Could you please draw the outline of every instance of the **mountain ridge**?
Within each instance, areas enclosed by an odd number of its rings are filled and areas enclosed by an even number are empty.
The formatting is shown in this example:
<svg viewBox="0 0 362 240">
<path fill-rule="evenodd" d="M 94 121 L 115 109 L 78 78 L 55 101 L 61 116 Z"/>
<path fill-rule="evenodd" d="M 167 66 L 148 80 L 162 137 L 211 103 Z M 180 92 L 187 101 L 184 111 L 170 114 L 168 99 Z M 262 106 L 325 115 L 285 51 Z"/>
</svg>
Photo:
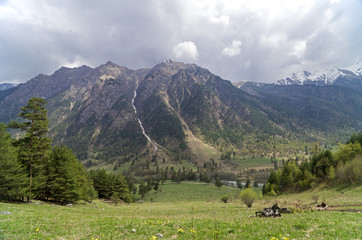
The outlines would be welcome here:
<svg viewBox="0 0 362 240">
<path fill-rule="evenodd" d="M 24 84 L 0 92 L 0 121 L 7 122 L 16 118 L 20 109 L 30 97 L 41 97 L 48 100 L 49 134 L 54 140 L 54 144 L 63 144 L 72 148 L 80 160 L 88 167 L 104 164 L 131 170 L 142 174 L 150 165 L 162 162 L 167 165 L 186 163 L 199 167 L 211 159 L 231 171 L 241 158 L 251 156 L 270 157 L 274 156 L 289 157 L 303 154 L 306 145 L 319 141 L 330 145 L 336 140 L 328 141 L 329 136 L 348 136 L 352 132 L 362 129 L 362 102 L 360 88 L 349 88 L 354 84 L 358 84 L 352 76 L 344 77 L 332 85 L 315 86 L 311 85 L 290 85 L 286 86 L 274 84 L 244 83 L 236 87 L 230 82 L 197 65 L 166 60 L 150 68 L 132 70 L 109 61 L 95 68 L 84 66 L 76 68 L 60 68 L 51 75 L 39 75 Z M 158 148 L 154 153 L 154 144 L 146 139 L 144 132 L 157 144 Z"/>
<path fill-rule="evenodd" d="M 276 81 L 275 84 L 280 85 L 303 85 L 307 84 L 322 85 L 330 85 L 334 84 L 338 78 L 351 77 L 358 77 L 362 82 L 362 64 L 360 61 L 359 63 L 343 68 L 334 67 L 321 70 L 308 71 L 304 71 L 293 73 L 289 76 L 283 79 Z"/>
</svg>

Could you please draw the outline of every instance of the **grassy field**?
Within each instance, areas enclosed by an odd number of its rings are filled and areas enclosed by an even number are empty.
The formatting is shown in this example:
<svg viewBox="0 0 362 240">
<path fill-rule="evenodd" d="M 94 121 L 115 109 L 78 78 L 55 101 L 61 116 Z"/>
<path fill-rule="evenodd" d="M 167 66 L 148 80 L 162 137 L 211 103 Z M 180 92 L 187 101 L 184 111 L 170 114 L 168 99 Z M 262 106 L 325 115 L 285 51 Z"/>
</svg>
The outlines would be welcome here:
<svg viewBox="0 0 362 240">
<path fill-rule="evenodd" d="M 251 168 L 273 168 L 273 164 L 270 159 L 271 158 L 248 158 L 244 159 L 242 158 L 238 158 L 240 159 L 236 159 L 235 162 L 237 165 L 237 169 L 242 170 L 242 169 Z"/>
<path fill-rule="evenodd" d="M 47 203 L 37 202 L 26 204 L 0 203 L 0 211 L 9 211 L 13 215 L 0 215 L 0 239 L 99 239 L 156 239 L 157 233 L 162 234 L 163 238 L 158 237 L 157 239 L 317 239 L 362 239 L 362 213 L 351 212 L 325 211 L 321 212 L 311 209 L 290 214 L 284 214 L 279 218 L 259 218 L 251 217 L 254 213 L 277 202 L 282 206 L 293 208 L 298 205 L 314 206 L 312 196 L 318 194 L 320 201 L 324 201 L 329 205 L 362 205 L 362 186 L 355 186 L 343 188 L 318 189 L 301 194 L 291 194 L 278 197 L 258 200 L 251 208 L 246 208 L 236 197 L 239 190 L 223 186 L 219 192 L 213 184 L 208 185 L 194 182 L 186 182 L 179 184 L 173 184 L 169 183 L 162 186 L 162 192 L 155 193 L 151 192 L 145 199 L 144 203 L 125 204 L 116 206 L 98 200 L 93 203 L 79 204 L 69 207 Z M 226 204 L 220 202 L 221 195 L 229 195 L 232 201 Z M 346 208 L 362 208 L 357 206 L 351 206 Z"/>
</svg>

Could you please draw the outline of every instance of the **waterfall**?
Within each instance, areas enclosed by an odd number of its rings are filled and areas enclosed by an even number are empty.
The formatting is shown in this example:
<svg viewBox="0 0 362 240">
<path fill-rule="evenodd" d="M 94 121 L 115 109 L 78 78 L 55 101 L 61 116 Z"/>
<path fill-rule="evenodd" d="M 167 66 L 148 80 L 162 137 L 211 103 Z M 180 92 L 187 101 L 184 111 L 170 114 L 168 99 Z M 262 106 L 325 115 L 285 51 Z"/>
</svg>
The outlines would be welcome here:
<svg viewBox="0 0 362 240">
<path fill-rule="evenodd" d="M 138 121 L 143 134 L 145 136 L 149 143 L 154 146 L 154 153 L 158 150 L 158 146 L 159 146 L 155 141 L 150 138 L 150 136 L 148 136 L 146 132 L 140 119 L 138 118 L 136 106 L 134 104 L 135 99 L 137 95 L 138 84 L 137 83 L 136 88 L 134 91 L 134 95 L 132 99 L 132 106 L 133 108 Z"/>
</svg>

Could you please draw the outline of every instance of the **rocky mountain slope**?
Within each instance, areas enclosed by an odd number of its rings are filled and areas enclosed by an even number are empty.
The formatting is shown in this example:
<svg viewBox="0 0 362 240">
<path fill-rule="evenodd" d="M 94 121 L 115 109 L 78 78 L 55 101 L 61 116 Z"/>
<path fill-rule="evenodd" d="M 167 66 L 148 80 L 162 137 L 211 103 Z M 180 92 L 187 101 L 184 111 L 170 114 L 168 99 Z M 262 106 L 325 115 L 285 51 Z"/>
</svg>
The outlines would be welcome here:
<svg viewBox="0 0 362 240">
<path fill-rule="evenodd" d="M 362 129 L 362 101 L 359 76 L 345 75 L 336 79 L 334 85 L 290 85 L 243 83 L 236 87 L 231 83 L 194 64 L 186 64 L 167 60 L 149 69 L 131 70 L 110 62 L 95 68 L 84 66 L 77 68 L 61 68 L 51 75 L 39 75 L 28 82 L 0 92 L 0 121 L 5 122 L 15 118 L 30 97 L 41 97 L 47 100 L 50 134 L 55 143 L 70 146 L 86 166 L 105 165 L 135 170 L 160 162 L 166 164 L 175 163 L 201 166 L 212 158 L 219 164 L 232 167 L 238 156 L 271 156 L 277 153 L 286 156 L 303 152 L 306 144 L 317 141 L 327 143 L 326 140 L 338 135 L 338 140 Z"/>
<path fill-rule="evenodd" d="M 1 91 L 15 87 L 17 84 L 11 83 L 0 83 L 0 91 Z"/>
</svg>

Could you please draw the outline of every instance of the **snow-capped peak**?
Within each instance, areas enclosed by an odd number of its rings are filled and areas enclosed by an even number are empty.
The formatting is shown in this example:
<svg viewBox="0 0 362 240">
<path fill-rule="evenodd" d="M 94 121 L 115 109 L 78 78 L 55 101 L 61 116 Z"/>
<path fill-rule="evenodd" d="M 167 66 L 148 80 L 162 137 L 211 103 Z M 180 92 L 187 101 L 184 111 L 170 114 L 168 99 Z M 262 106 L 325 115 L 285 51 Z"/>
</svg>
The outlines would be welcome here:
<svg viewBox="0 0 362 240">
<path fill-rule="evenodd" d="M 344 68 L 343 69 L 343 70 L 347 70 L 351 72 L 357 76 L 362 76 L 362 62 L 359 62 L 351 66 Z"/>
<path fill-rule="evenodd" d="M 323 70 L 305 71 L 294 73 L 284 79 L 279 80 L 274 84 L 281 85 L 303 85 L 307 84 L 320 85 L 330 85 L 334 83 L 338 77 L 347 75 L 351 75 L 362 76 L 362 63 L 358 63 L 349 67 L 341 68 L 334 67 L 332 68 L 328 68 Z"/>
</svg>

